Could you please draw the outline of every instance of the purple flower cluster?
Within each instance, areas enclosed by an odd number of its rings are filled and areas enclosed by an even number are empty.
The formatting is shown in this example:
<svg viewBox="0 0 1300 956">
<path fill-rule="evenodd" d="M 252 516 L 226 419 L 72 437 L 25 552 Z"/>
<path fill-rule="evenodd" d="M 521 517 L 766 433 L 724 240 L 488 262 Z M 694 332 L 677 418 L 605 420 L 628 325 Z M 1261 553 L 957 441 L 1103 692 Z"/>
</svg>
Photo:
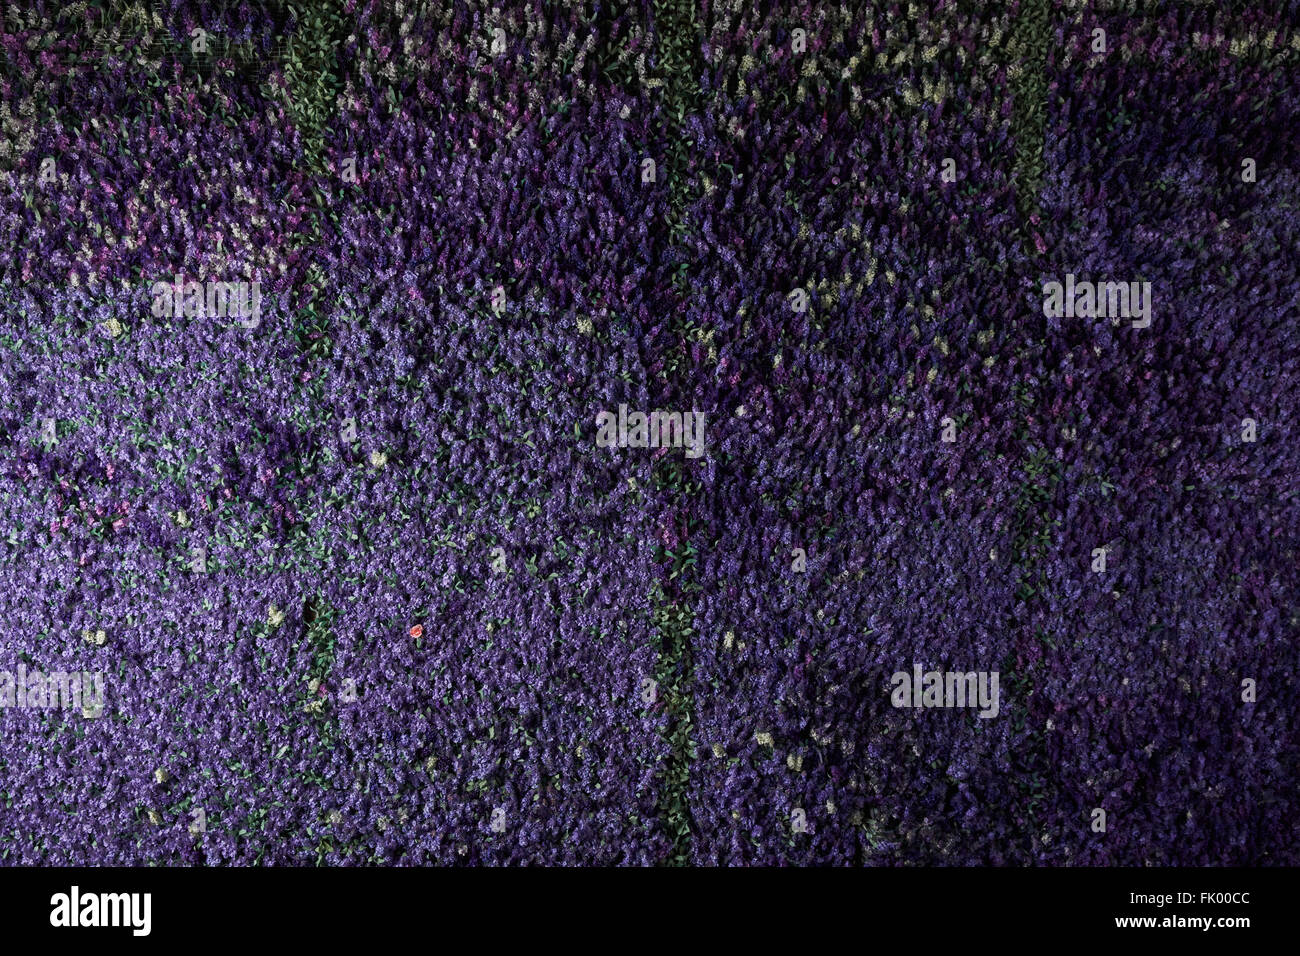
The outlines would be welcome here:
<svg viewBox="0 0 1300 956">
<path fill-rule="evenodd" d="M 279 4 L 158 4 L 156 18 L 118 17 L 113 41 L 91 49 L 101 5 L 74 13 L 34 0 L 0 30 L 0 825 L 0 861 L 10 864 L 457 864 L 1254 865 L 1298 862 L 1297 415 L 1300 298 L 1295 66 L 1300 9 L 1085 13 L 1056 0 L 986 10 L 973 5 L 640 3 L 621 8 L 327 0 L 304 12 Z M 705 450 L 597 446 L 597 414 L 621 406 L 703 414 Z M 1047 315 L 1043 287 L 1066 276 L 1150 284 L 1153 321 Z M 899 674 L 993 674 L 991 707 L 947 706 L 893 690 Z M 224 284 L 259 283 L 259 313 L 157 314 L 159 287 L 219 295 Z M 71 705 L 32 674 L 101 673 L 104 707 Z M 1041 184 L 1022 175 L 1041 144 Z"/>
</svg>

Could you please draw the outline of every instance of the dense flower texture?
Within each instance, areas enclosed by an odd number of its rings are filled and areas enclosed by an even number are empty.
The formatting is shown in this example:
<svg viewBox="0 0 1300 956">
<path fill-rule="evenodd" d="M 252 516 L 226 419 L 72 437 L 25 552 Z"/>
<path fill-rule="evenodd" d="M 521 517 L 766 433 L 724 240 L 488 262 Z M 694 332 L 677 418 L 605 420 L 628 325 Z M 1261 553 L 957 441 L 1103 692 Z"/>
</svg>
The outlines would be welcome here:
<svg viewBox="0 0 1300 956">
<path fill-rule="evenodd" d="M 1294 864 L 1300 861 L 1296 449 L 1300 300 L 1296 90 L 1300 5 L 1177 5 L 1153 15 L 1122 1 L 1099 13 L 1052 0 L 997 5 L 676 3 L 619 6 L 325 1 L 300 14 L 281 4 L 64 5 L 31 0 L 0 33 L 0 673 L 103 674 L 103 713 L 27 689 L 0 710 L 0 860 L 11 863 L 578 864 Z M 1152 325 L 1043 315 L 1042 285 L 1066 275 L 1152 283 Z M 890 676 L 914 669 L 999 674 L 997 713 L 894 706 Z M 701 414 L 701 448 L 602 446 L 596 416 L 621 407 Z M 153 312 L 154 288 L 175 280 L 260 284 L 258 315 Z"/>
</svg>

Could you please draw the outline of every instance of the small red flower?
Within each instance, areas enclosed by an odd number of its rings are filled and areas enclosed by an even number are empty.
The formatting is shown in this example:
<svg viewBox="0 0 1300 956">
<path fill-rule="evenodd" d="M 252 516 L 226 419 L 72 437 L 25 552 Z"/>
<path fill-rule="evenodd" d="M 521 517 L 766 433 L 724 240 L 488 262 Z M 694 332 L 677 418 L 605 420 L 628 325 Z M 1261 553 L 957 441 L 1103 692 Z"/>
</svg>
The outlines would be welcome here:
<svg viewBox="0 0 1300 956">
<path fill-rule="evenodd" d="M 417 624 L 411 627 L 409 631 L 411 637 L 418 638 L 422 636 L 423 632 L 422 625 Z"/>
</svg>

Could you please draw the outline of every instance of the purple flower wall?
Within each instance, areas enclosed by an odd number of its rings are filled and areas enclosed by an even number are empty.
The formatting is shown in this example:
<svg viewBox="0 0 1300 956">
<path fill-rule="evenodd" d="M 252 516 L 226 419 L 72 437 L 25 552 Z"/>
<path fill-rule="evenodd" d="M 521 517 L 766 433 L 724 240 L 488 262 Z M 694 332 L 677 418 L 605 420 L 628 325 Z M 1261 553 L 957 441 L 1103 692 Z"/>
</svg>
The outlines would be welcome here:
<svg viewBox="0 0 1300 956">
<path fill-rule="evenodd" d="M 59 6 L 35 0 L 0 33 L 0 704 L 0 859 L 9 864 L 563 865 L 1269 865 L 1298 863 L 1296 395 L 1300 393 L 1299 181 L 1293 136 L 1300 6 L 1092 11 L 1041 0 L 991 10 L 968 4 L 636 4 L 629 7 L 331 2 L 298 13 L 279 3 Z M 1151 282 L 1152 319 L 1044 316 L 1044 283 L 1065 277 Z M 598 414 L 620 407 L 702 413 L 706 449 L 601 447 Z M 890 680 L 914 669 L 998 674 L 997 710 L 899 707 Z M 158 285 L 258 282 L 256 315 L 158 314 Z M 18 673 L 103 675 L 103 712 L 11 688 Z"/>
</svg>

